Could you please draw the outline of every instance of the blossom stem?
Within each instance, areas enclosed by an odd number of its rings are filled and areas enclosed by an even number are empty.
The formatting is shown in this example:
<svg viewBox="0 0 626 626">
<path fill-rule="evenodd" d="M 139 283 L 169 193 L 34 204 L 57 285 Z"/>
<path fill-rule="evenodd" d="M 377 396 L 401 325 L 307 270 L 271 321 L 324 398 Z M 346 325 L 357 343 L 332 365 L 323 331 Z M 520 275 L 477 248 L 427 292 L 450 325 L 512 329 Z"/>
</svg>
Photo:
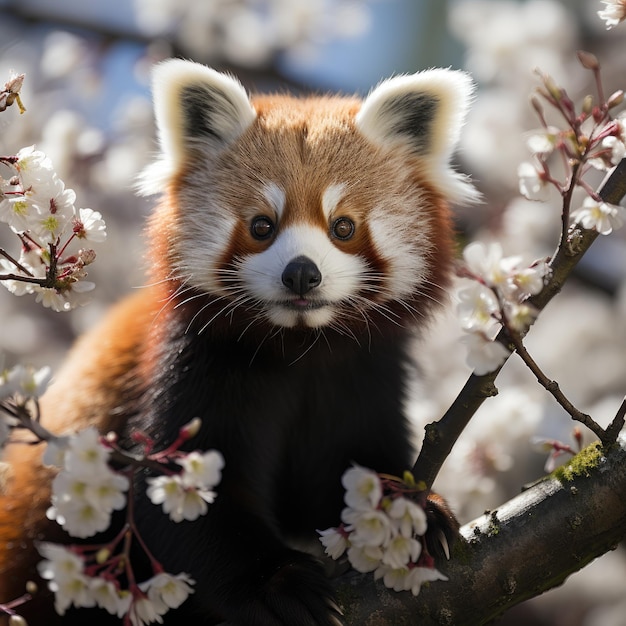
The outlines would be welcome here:
<svg viewBox="0 0 626 626">
<path fill-rule="evenodd" d="M 7 252 L 4 249 L 0 248 L 0 255 L 4 257 L 14 265 L 21 271 L 25 273 L 28 277 L 34 277 L 34 275 L 18 261 L 15 259 Z M 17 280 L 23 280 L 23 277 L 18 277 Z M 1 280 L 7 280 L 2 278 Z"/>
<path fill-rule="evenodd" d="M 558 382 L 550 379 L 543 371 L 529 353 L 524 345 L 519 333 L 507 326 L 507 332 L 511 342 L 515 347 L 517 353 L 535 376 L 537 380 L 554 398 L 565 411 L 575 420 L 580 422 L 586 426 L 591 430 L 599 437 L 603 444 L 610 443 L 606 440 L 607 434 L 605 430 L 587 414 L 582 412 L 573 405 L 561 390 Z"/>
</svg>

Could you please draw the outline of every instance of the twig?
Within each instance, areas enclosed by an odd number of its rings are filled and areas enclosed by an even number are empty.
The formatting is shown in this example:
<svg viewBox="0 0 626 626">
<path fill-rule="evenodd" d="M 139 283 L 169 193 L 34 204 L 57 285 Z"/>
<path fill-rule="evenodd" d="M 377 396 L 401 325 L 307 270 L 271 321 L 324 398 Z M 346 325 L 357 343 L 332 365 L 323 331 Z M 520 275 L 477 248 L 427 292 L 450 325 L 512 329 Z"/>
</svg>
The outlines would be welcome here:
<svg viewBox="0 0 626 626">
<path fill-rule="evenodd" d="M 610 442 L 604 429 L 591 418 L 591 416 L 582 412 L 571 403 L 561 390 L 557 382 L 548 378 L 526 349 L 520 336 L 509 329 L 509 336 L 512 343 L 514 344 L 516 351 L 535 376 L 537 380 L 555 399 L 573 419 L 580 422 L 586 426 L 596 434 L 605 445 Z"/>
<path fill-rule="evenodd" d="M 626 396 L 622 402 L 613 420 L 606 430 L 606 436 L 607 440 L 611 443 L 616 440 L 619 434 L 624 426 L 626 418 Z"/>
</svg>

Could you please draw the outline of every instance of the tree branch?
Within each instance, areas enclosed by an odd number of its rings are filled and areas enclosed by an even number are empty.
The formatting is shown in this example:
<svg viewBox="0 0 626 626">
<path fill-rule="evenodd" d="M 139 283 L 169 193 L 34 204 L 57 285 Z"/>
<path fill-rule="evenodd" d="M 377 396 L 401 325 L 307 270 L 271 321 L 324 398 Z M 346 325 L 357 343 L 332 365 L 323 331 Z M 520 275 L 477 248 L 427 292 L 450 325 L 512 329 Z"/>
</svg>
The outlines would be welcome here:
<svg viewBox="0 0 626 626">
<path fill-rule="evenodd" d="M 350 574 L 341 577 L 335 585 L 347 626 L 395 626 L 402 624 L 473 626 L 487 623 L 518 603 L 561 584 L 572 573 L 581 569 L 598 556 L 616 547 L 626 532 L 626 440 L 622 438 L 606 454 L 597 444 L 589 447 L 571 460 L 569 464 L 495 510 L 464 526 L 461 530 L 463 540 L 454 547 L 450 561 L 436 565 L 450 579 L 446 582 L 435 582 L 423 588 L 417 598 L 408 593 L 395 593 L 374 582 L 372 575 Z"/>
</svg>

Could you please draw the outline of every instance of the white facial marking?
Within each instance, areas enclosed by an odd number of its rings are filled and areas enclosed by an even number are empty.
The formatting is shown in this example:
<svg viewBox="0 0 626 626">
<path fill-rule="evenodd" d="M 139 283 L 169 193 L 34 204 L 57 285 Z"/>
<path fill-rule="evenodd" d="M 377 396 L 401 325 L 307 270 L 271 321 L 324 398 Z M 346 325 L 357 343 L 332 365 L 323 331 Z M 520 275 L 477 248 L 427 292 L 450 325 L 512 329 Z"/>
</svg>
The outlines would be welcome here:
<svg viewBox="0 0 626 626">
<path fill-rule="evenodd" d="M 338 183 L 336 184 L 331 184 L 325 191 L 322 197 L 322 209 L 326 218 L 329 218 L 334 212 L 344 193 L 346 185 L 343 183 Z"/>
<path fill-rule="evenodd" d="M 326 232 L 317 227 L 297 225 L 285 229 L 268 249 L 260 253 L 247 256 L 240 262 L 239 275 L 248 293 L 258 300 L 264 303 L 267 316 L 273 323 L 285 327 L 292 327 L 300 323 L 313 329 L 331 323 L 337 314 L 339 305 L 358 293 L 366 267 L 364 261 L 358 257 L 341 251 L 330 241 Z M 317 267 L 322 275 L 321 284 L 303 297 L 298 297 L 282 283 L 283 270 L 291 260 L 302 256 L 308 257 Z"/>
<path fill-rule="evenodd" d="M 278 218 L 281 218 L 285 205 L 286 195 L 284 190 L 280 186 L 272 182 L 268 182 L 264 188 L 264 196 L 270 205 L 274 210 Z"/>
</svg>

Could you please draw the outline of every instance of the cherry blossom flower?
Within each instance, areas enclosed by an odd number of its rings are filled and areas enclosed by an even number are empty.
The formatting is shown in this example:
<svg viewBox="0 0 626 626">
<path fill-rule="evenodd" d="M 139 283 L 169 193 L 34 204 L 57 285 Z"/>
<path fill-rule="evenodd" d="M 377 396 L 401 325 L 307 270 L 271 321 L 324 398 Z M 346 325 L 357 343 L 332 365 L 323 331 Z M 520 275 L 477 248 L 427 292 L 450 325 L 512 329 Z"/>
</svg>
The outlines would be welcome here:
<svg viewBox="0 0 626 626">
<path fill-rule="evenodd" d="M 382 495 L 382 491 L 379 477 L 376 473 L 361 467 L 356 466 L 347 470 L 342 477 L 342 484 L 346 490 L 345 501 L 349 507 L 358 511 L 367 511 L 377 506 Z"/>
<path fill-rule="evenodd" d="M 392 526 L 389 518 L 385 512 L 379 510 L 361 511 L 355 511 L 349 508 L 342 511 L 342 521 L 347 524 L 346 530 L 350 532 L 350 541 L 352 545 L 359 546 L 381 546 L 386 545 L 392 536 Z"/>
<path fill-rule="evenodd" d="M 130 592 L 126 590 L 120 590 L 112 581 L 99 576 L 89 578 L 89 585 L 91 593 L 97 606 L 105 610 L 111 614 L 121 618 L 128 612 L 132 600 L 132 596 Z"/>
<path fill-rule="evenodd" d="M 328 556 L 335 560 L 339 559 L 345 552 L 349 546 L 349 543 L 347 539 L 347 533 L 334 528 L 327 529 L 318 531 L 322 545 L 324 546 L 325 551 Z"/>
<path fill-rule="evenodd" d="M 433 582 L 438 580 L 447 581 L 447 577 L 435 568 L 425 567 L 418 567 L 411 568 L 407 577 L 407 592 L 409 589 L 414 596 L 418 595 L 422 585 L 427 582 Z"/>
<path fill-rule="evenodd" d="M 533 164 L 528 162 L 523 162 L 518 167 L 519 190 L 521 194 L 529 200 L 540 201 L 545 201 L 549 199 L 550 188 L 546 180 Z"/>
<path fill-rule="evenodd" d="M 88 208 L 80 208 L 78 212 L 78 216 L 74 218 L 73 225 L 74 234 L 80 239 L 84 239 L 98 243 L 105 241 L 106 237 L 106 225 L 100 213 Z"/>
<path fill-rule="evenodd" d="M 400 534 L 405 537 L 410 537 L 416 534 L 421 536 L 425 534 L 427 529 L 427 521 L 426 514 L 423 508 L 407 498 L 399 497 L 394 499 L 387 512 L 390 518 L 396 522 Z"/>
<path fill-rule="evenodd" d="M 160 612 L 151 600 L 144 594 L 137 593 L 134 596 L 128 612 L 128 618 L 133 626 L 142 626 L 156 622 L 162 624 L 163 620 L 162 615 L 165 612 Z"/>
<path fill-rule="evenodd" d="M 461 342 L 465 343 L 468 349 L 466 360 L 468 366 L 472 369 L 475 374 L 479 376 L 487 374 L 495 370 L 504 363 L 510 353 L 508 349 L 498 341 L 492 340 L 483 333 L 479 332 L 475 332 L 461 338 Z"/>
<path fill-rule="evenodd" d="M 93 428 L 87 428 L 76 435 L 70 436 L 63 454 L 63 467 L 53 480 L 51 506 L 47 512 L 47 517 L 58 522 L 70 535 L 77 537 L 88 537 L 109 528 L 112 511 L 123 509 L 127 501 L 124 493 L 129 487 L 128 477 L 111 470 L 108 465 L 109 451 L 101 442 L 97 431 Z"/>
<path fill-rule="evenodd" d="M 471 274 L 481 279 L 490 287 L 501 287 L 505 285 L 514 269 L 518 267 L 521 263 L 521 257 L 515 256 L 505 257 L 500 243 L 496 242 L 485 244 L 481 242 L 474 242 L 464 247 L 463 256 L 467 268 Z"/>
<path fill-rule="evenodd" d="M 163 476 L 151 477 L 147 479 L 148 484 L 147 495 L 153 504 L 161 504 L 164 512 L 169 515 L 171 521 L 180 522 L 184 520 L 192 521 L 207 513 L 208 509 L 207 504 L 211 504 L 217 495 L 214 491 L 185 485 L 181 474 L 171 476 Z"/>
<path fill-rule="evenodd" d="M 147 594 L 148 598 L 152 603 L 158 613 L 163 614 L 170 609 L 175 609 L 182 605 L 189 595 L 194 592 L 193 586 L 196 582 L 185 573 L 181 573 L 175 576 L 165 572 L 161 572 L 139 585 L 140 589 Z"/>
<path fill-rule="evenodd" d="M 44 393 L 48 386 L 52 376 L 51 368 L 47 366 L 37 369 L 31 366 L 26 366 L 18 364 L 9 370 L 0 374 L 0 398 L 12 395 L 16 393 L 25 398 L 33 398 L 40 397 Z"/>
<path fill-rule="evenodd" d="M 468 331 L 490 328 L 493 324 L 494 320 L 494 316 L 498 313 L 500 308 L 496 297 L 492 289 L 478 282 L 474 282 L 469 286 L 458 290 L 457 295 L 459 299 L 459 303 L 457 307 L 457 314 L 461 322 L 462 327 Z"/>
<path fill-rule="evenodd" d="M 208 490 L 213 488 L 221 481 L 221 471 L 224 466 L 224 460 L 222 455 L 217 451 L 211 450 L 203 453 L 197 451 L 191 452 L 176 462 L 183 467 L 182 480 L 183 485 L 187 487 L 195 487 Z"/>
<path fill-rule="evenodd" d="M 355 545 L 351 545 L 348 550 L 348 556 L 351 566 L 357 571 L 363 573 L 373 572 L 379 567 L 384 554 L 382 548 L 378 546 L 363 545 L 359 546 Z"/>
<path fill-rule="evenodd" d="M 93 607 L 96 603 L 90 589 L 89 578 L 83 573 L 84 563 L 79 556 L 62 546 L 45 542 L 38 545 L 38 550 L 44 558 L 37 566 L 40 576 L 48 581 L 48 588 L 55 593 L 55 610 L 60 615 L 64 615 L 66 611 L 72 604 L 77 607 Z"/>
<path fill-rule="evenodd" d="M 381 559 L 382 563 L 394 569 L 398 569 L 406 567 L 411 562 L 417 562 L 422 550 L 422 544 L 414 538 L 398 534 L 391 539 L 385 547 L 385 551 Z"/>
<path fill-rule="evenodd" d="M 544 156 L 552 153 L 556 147 L 560 137 L 560 130 L 555 127 L 550 127 L 531 132 L 526 141 L 527 146 L 533 154 Z"/>
<path fill-rule="evenodd" d="M 598 12 L 598 16 L 604 21 L 605 21 L 607 30 L 612 28 L 626 19 L 626 0 L 601 0 L 607 6 Z"/>
<path fill-rule="evenodd" d="M 594 229 L 599 233 L 603 235 L 608 235 L 615 229 L 621 227 L 624 221 L 624 208 L 620 206 L 610 204 L 587 197 L 583 202 L 582 206 L 572 212 L 571 217 L 573 221 L 579 223 L 586 229 Z"/>
</svg>

